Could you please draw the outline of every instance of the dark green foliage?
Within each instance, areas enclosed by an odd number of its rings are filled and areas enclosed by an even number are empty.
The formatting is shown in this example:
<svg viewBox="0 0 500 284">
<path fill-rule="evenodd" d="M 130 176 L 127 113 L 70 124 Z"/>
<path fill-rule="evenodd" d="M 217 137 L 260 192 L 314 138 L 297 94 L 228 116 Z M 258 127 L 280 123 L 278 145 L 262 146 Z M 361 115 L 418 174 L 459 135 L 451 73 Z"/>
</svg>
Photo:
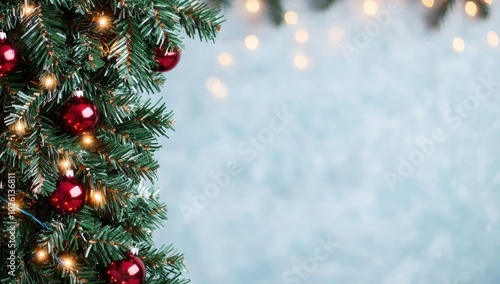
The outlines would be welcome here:
<svg viewBox="0 0 500 284">
<path fill-rule="evenodd" d="M 159 165 L 154 155 L 159 148 L 158 138 L 173 130 L 172 113 L 162 101 L 141 98 L 142 94 L 158 93 L 165 80 L 162 74 L 153 71 L 156 65 L 154 60 L 155 48 L 182 49 L 183 34 L 207 41 L 214 41 L 222 21 L 218 8 L 192 0 L 38 0 L 27 1 L 35 8 L 28 14 L 22 13 L 26 0 L 3 0 L 0 4 L 0 29 L 8 32 L 9 40 L 17 46 L 22 57 L 21 65 L 14 74 L 0 78 L 0 273 L 0 283 L 106 283 L 103 272 L 111 261 L 124 258 L 132 246 L 137 246 L 148 271 L 147 283 L 183 284 L 188 282 L 181 273 L 185 270 L 182 256 L 170 246 L 155 250 L 151 233 L 161 226 L 167 217 L 166 206 L 159 202 L 158 189 L 143 185 L 145 180 L 155 182 Z M 61 127 L 60 111 L 76 88 L 83 90 L 86 97 L 95 102 L 100 113 L 100 122 L 92 134 L 95 143 L 86 146 L 81 137 L 68 135 Z M 61 161 L 66 161 L 87 190 L 89 200 L 83 210 L 73 215 L 63 216 L 53 212 L 48 203 L 48 197 L 56 188 L 57 181 L 63 172 Z M 13 221 L 8 214 L 7 178 L 9 173 L 16 173 L 16 204 L 23 210 L 16 210 Z M 8 275 L 7 258 L 10 253 L 9 242 L 11 225 L 15 225 L 16 265 L 14 276 Z M 58 85 L 53 89 L 46 88 L 41 81 L 47 75 L 54 76 Z M 40 249 L 50 252 L 45 262 L 35 261 L 35 252 Z M 75 262 L 71 269 L 63 268 L 60 260 L 69 255 Z M 111 23 L 106 27 L 99 26 L 98 19 L 103 16 Z M 91 197 L 101 193 L 105 202 L 99 204 Z M 17 125 L 25 125 L 25 132 L 16 130 Z"/>
</svg>

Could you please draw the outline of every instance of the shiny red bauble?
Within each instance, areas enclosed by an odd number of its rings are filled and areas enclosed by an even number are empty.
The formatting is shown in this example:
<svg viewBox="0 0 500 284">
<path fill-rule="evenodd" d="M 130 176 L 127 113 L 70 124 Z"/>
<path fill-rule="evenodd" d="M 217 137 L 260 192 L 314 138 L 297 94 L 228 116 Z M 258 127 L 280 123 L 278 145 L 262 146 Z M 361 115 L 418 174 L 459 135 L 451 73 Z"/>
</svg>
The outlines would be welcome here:
<svg viewBox="0 0 500 284">
<path fill-rule="evenodd" d="M 145 282 L 146 274 L 146 268 L 144 264 L 141 259 L 137 256 L 130 254 L 127 259 L 120 260 L 112 262 L 108 267 L 106 271 L 107 283 L 116 284 L 142 284 Z"/>
<path fill-rule="evenodd" d="M 60 178 L 56 185 L 56 189 L 49 198 L 49 202 L 53 210 L 59 213 L 64 214 L 70 214 L 79 212 L 85 205 L 86 201 L 86 191 L 81 183 L 76 179 L 71 176 L 65 176 Z"/>
<path fill-rule="evenodd" d="M 0 77 L 4 77 L 13 73 L 18 65 L 19 61 L 19 55 L 17 51 L 13 45 L 7 40 L 7 36 L 5 32 L 0 32 Z"/>
<path fill-rule="evenodd" d="M 159 64 L 156 70 L 154 71 L 165 72 L 171 70 L 179 63 L 181 56 L 181 52 L 180 50 L 174 51 L 170 51 L 159 48 L 154 49 L 156 53 L 155 57 L 155 61 Z"/>
<path fill-rule="evenodd" d="M 97 124 L 99 120 L 99 115 L 98 110 L 94 102 L 84 97 L 83 96 L 83 92 L 79 91 L 78 95 L 73 96 L 66 104 L 63 109 L 61 115 L 63 128 L 69 133 L 73 135 L 79 135 L 93 130 Z"/>
</svg>

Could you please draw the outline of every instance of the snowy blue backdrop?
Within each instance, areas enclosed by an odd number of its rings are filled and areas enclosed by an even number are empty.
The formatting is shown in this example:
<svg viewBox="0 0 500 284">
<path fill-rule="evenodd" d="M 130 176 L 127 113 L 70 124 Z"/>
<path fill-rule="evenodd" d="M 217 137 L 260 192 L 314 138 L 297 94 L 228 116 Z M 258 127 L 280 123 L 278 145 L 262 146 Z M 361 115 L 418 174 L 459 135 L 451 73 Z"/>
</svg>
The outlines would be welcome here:
<svg viewBox="0 0 500 284">
<path fill-rule="evenodd" d="M 359 283 L 500 283 L 500 83 L 500 49 L 496 35 L 500 32 L 500 3 L 492 3 L 492 17 L 485 21 L 477 20 L 465 14 L 461 0 L 439 30 L 429 30 L 425 23 L 427 8 L 419 1 L 394 2 L 378 0 L 378 13 L 369 17 L 363 10 L 363 1 L 341 1 L 330 11 L 323 13 L 312 12 L 303 1 L 286 1 L 286 9 L 298 12 L 298 23 L 277 28 L 271 25 L 263 12 L 249 13 L 243 0 L 226 13 L 227 20 L 215 45 L 188 39 L 181 63 L 169 75 L 162 95 L 175 113 L 176 131 L 162 142 L 160 182 L 163 200 L 168 204 L 170 220 L 155 234 L 158 244 L 173 244 L 185 255 L 190 277 L 196 284 Z M 258 47 L 252 51 L 246 47 L 245 40 L 251 34 L 259 39 Z M 294 38 L 299 29 L 307 30 L 309 37 L 304 44 Z"/>
</svg>

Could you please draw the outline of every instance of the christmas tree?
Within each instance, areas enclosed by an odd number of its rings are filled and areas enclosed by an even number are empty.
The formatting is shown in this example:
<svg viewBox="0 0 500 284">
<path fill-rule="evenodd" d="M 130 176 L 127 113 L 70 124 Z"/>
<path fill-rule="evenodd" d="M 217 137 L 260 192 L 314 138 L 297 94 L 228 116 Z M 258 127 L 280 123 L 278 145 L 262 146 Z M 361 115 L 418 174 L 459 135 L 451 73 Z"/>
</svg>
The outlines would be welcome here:
<svg viewBox="0 0 500 284">
<path fill-rule="evenodd" d="M 0 221 L 0 283 L 188 283 L 182 274 L 185 269 L 182 255 L 171 247 L 155 248 L 151 232 L 161 226 L 167 215 L 166 206 L 159 201 L 157 188 L 145 184 L 156 180 L 159 165 L 153 154 L 160 148 L 157 139 L 173 128 L 172 114 L 161 100 L 143 99 L 141 95 L 159 92 L 164 80 L 163 72 L 174 68 L 181 56 L 183 34 L 209 41 L 214 40 L 222 22 L 218 8 L 192 0 L 4 0 L 0 4 L 0 167 Z"/>
</svg>

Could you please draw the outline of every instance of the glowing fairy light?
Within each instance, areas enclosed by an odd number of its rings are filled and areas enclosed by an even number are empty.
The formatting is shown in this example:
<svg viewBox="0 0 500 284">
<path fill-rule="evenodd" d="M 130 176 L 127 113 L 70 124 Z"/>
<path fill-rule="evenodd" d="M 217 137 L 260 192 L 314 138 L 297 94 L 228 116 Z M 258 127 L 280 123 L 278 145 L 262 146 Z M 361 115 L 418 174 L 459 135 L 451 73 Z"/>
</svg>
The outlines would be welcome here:
<svg viewBox="0 0 500 284">
<path fill-rule="evenodd" d="M 305 43 L 307 42 L 309 38 L 309 34 L 307 30 L 303 29 L 300 29 L 296 31 L 295 36 L 295 40 L 300 43 Z"/>
<path fill-rule="evenodd" d="M 473 16 L 475 16 L 477 14 L 478 10 L 478 8 L 476 4 L 472 1 L 467 1 L 465 7 L 465 11 L 468 15 Z"/>
<path fill-rule="evenodd" d="M 46 250 L 42 248 L 38 248 L 35 252 L 35 259 L 39 262 L 43 262 L 47 260 L 48 254 Z"/>
<path fill-rule="evenodd" d="M 26 133 L 26 124 L 22 121 L 21 120 L 19 121 L 10 127 L 10 129 L 19 135 L 22 135 Z"/>
<path fill-rule="evenodd" d="M 33 11 L 35 7 L 34 6 L 34 5 L 26 3 L 23 7 L 23 13 L 25 16 L 30 15 Z"/>
<path fill-rule="evenodd" d="M 497 47 L 499 45 L 500 41 L 500 39 L 497 33 L 493 31 L 489 31 L 487 35 L 487 40 L 488 44 L 492 47 Z"/>
<path fill-rule="evenodd" d="M 228 66 L 232 64 L 233 58 L 231 54 L 227 52 L 224 52 L 219 55 L 218 60 L 219 64 L 223 66 Z"/>
<path fill-rule="evenodd" d="M 298 21 L 299 20 L 298 15 L 296 12 L 292 11 L 287 11 L 289 12 L 285 13 L 284 18 L 285 22 L 290 25 L 295 25 Z"/>
<path fill-rule="evenodd" d="M 245 46 L 250 50 L 254 50 L 258 47 L 259 43 L 259 40 L 257 36 L 253 35 L 250 35 L 245 38 Z"/>
<path fill-rule="evenodd" d="M 100 28 L 106 28 L 110 25 L 110 21 L 109 17 L 102 15 L 103 16 L 99 16 L 96 20 L 97 23 Z"/>
<path fill-rule="evenodd" d="M 363 6 L 364 12 L 368 15 L 374 15 L 377 13 L 378 9 L 377 3 L 374 1 L 372 0 L 368 0 L 364 2 Z"/>
<path fill-rule="evenodd" d="M 423 5 L 430 8 L 434 6 L 434 0 L 422 0 Z"/>
<path fill-rule="evenodd" d="M 94 137 L 91 135 L 87 135 L 89 134 L 82 136 L 82 141 L 84 145 L 89 146 L 93 144 L 94 142 Z"/>
<path fill-rule="evenodd" d="M 246 9 L 250 12 L 255 13 L 259 11 L 260 7 L 260 2 L 257 0 L 247 0 L 246 3 Z"/>
<path fill-rule="evenodd" d="M 41 83 L 44 88 L 48 90 L 54 90 L 57 84 L 57 80 L 54 74 L 48 72 L 41 76 Z"/>
<path fill-rule="evenodd" d="M 59 165 L 61 169 L 66 170 L 67 170 L 71 167 L 71 163 L 67 160 L 63 160 L 61 161 L 60 161 Z"/>
<path fill-rule="evenodd" d="M 301 54 L 299 55 L 297 55 L 294 60 L 294 64 L 297 69 L 305 69 L 308 65 L 308 61 L 307 57 Z"/>
<path fill-rule="evenodd" d="M 61 258 L 61 262 L 62 266 L 66 269 L 71 270 L 74 268 L 74 261 L 72 257 L 66 256 Z"/>
<path fill-rule="evenodd" d="M 459 37 L 455 37 L 453 40 L 453 47 L 457 52 L 461 52 L 464 51 L 465 47 L 465 43 L 463 39 Z"/>
</svg>

